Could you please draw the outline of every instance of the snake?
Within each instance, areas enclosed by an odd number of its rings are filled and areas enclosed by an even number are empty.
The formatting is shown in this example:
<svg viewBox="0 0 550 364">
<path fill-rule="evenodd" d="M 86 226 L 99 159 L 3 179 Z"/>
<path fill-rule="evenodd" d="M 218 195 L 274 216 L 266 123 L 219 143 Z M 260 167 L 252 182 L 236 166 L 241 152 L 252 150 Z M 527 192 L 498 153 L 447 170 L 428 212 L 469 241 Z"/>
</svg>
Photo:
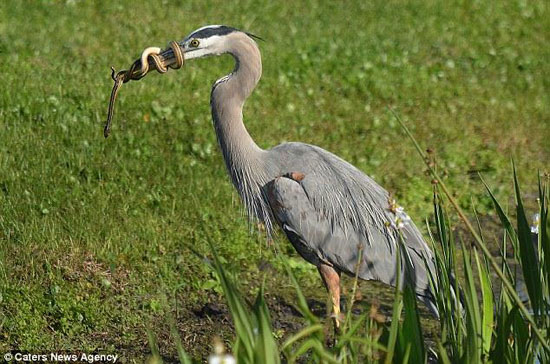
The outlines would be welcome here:
<svg viewBox="0 0 550 364">
<path fill-rule="evenodd" d="M 110 97 L 107 118 L 103 132 L 104 137 L 107 138 L 110 134 L 116 99 L 123 84 L 132 80 L 139 80 L 147 75 L 153 69 L 162 74 L 167 72 L 168 68 L 177 69 L 181 68 L 184 64 L 184 58 L 183 53 L 179 45 L 176 41 L 170 41 L 168 49 L 172 50 L 175 57 L 175 63 L 166 66 L 165 59 L 161 56 L 162 50 L 158 47 L 149 47 L 144 50 L 141 55 L 131 66 L 128 70 L 122 70 L 117 72 L 114 67 L 111 67 L 111 77 L 114 82 Z M 152 64 L 152 69 L 150 64 Z"/>
</svg>

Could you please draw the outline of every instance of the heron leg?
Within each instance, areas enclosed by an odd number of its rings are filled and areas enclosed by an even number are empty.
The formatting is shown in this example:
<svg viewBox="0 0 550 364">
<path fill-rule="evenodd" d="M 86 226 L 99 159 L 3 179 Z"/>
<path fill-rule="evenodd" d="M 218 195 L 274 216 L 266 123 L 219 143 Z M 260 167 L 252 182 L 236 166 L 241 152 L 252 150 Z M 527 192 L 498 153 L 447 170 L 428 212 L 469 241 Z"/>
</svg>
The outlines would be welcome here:
<svg viewBox="0 0 550 364">
<path fill-rule="evenodd" d="M 329 294 L 332 302 L 332 316 L 334 324 L 334 328 L 336 333 L 340 333 L 340 273 L 328 264 L 320 263 L 318 267 L 317 267 L 322 279 Z"/>
</svg>

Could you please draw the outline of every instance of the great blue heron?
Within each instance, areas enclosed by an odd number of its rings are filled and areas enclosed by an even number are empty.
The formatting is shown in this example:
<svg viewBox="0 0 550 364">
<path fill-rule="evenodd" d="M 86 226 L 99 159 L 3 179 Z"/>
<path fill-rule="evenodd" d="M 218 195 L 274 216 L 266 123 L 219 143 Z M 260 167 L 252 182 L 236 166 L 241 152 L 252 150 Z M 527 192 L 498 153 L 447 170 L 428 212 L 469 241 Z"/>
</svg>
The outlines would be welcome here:
<svg viewBox="0 0 550 364">
<path fill-rule="evenodd" d="M 261 149 L 250 136 L 243 122 L 243 105 L 254 89 L 263 73 L 260 51 L 253 35 L 227 26 L 214 25 L 200 28 L 189 35 L 179 44 L 186 60 L 214 55 L 231 54 L 235 60 L 235 67 L 232 72 L 216 81 L 211 90 L 211 108 L 214 127 L 227 169 L 251 220 L 263 222 L 269 235 L 273 232 L 275 222 L 279 225 L 299 254 L 306 260 L 316 266 L 332 299 L 332 307 L 335 326 L 339 328 L 340 300 L 340 273 L 354 274 L 360 256 L 358 276 L 366 280 L 377 280 L 393 286 L 401 286 L 396 281 L 397 261 L 396 257 L 400 233 L 403 238 L 404 253 L 401 260 L 404 282 L 413 288 L 417 296 L 433 311 L 435 307 L 430 289 L 428 269 L 433 271 L 432 253 L 415 225 L 392 199 L 388 192 L 361 171 L 337 156 L 317 146 L 294 142 L 281 144 L 268 150 Z M 175 62 L 173 50 L 169 49 L 160 54 L 168 64 Z"/>
</svg>

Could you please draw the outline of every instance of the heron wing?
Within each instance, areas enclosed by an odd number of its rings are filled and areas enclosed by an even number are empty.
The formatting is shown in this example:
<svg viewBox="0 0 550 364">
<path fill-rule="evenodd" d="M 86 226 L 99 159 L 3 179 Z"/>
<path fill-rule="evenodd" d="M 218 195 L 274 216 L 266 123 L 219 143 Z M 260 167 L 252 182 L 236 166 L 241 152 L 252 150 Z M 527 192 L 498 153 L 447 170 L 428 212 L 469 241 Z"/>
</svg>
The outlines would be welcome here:
<svg viewBox="0 0 550 364">
<path fill-rule="evenodd" d="M 361 259 L 358 273 L 360 278 L 368 280 L 377 280 L 393 286 L 397 286 L 397 250 L 387 243 L 387 235 L 376 229 L 371 229 L 370 234 L 371 243 L 367 242 L 365 235 L 333 224 L 328 216 L 314 206 L 308 187 L 314 182 L 310 180 L 316 176 L 304 175 L 302 180 L 298 181 L 285 177 L 279 177 L 269 182 L 266 186 L 266 196 L 275 218 L 290 241 L 302 257 L 314 265 L 323 262 L 349 274 L 354 275 L 361 253 Z M 405 276 L 405 282 L 413 287 L 419 297 L 431 307 L 428 278 L 426 273 L 425 258 L 429 259 L 423 249 L 417 249 L 404 245 L 406 248 L 401 260 L 401 270 Z M 404 227 L 403 232 L 404 241 L 422 239 L 416 228 Z M 393 229 L 390 225 L 387 229 Z"/>
<path fill-rule="evenodd" d="M 278 170 L 278 176 L 291 172 L 301 172 L 306 176 L 300 183 L 310 202 L 315 211 L 326 218 L 331 229 L 335 231 L 338 226 L 344 233 L 364 235 L 367 245 L 382 244 L 390 251 L 394 251 L 398 240 L 397 229 L 388 229 L 387 225 L 395 224 L 397 215 L 390 208 L 392 198 L 388 192 L 367 175 L 349 163 L 335 155 L 321 148 L 312 145 L 301 143 L 284 143 L 272 149 L 270 153 L 274 166 L 282 166 L 282 170 Z M 405 244 L 410 248 L 423 253 L 431 258 L 432 254 L 415 225 L 411 222 L 401 229 L 405 238 Z"/>
</svg>

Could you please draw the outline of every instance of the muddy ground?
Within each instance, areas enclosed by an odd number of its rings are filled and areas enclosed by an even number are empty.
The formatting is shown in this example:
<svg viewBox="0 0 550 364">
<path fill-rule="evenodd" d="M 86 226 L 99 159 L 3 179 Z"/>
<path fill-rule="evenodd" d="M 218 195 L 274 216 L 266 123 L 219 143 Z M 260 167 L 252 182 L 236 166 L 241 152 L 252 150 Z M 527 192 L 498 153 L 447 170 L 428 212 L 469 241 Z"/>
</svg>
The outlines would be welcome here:
<svg viewBox="0 0 550 364">
<path fill-rule="evenodd" d="M 212 351 L 213 340 L 220 337 L 229 349 L 234 338 L 233 324 L 230 313 L 223 296 L 212 294 L 202 303 L 191 306 L 184 306 L 184 297 L 179 298 L 181 306 L 173 313 L 176 318 L 178 331 L 184 348 L 191 357 L 206 362 L 208 356 Z M 296 306 L 296 297 L 290 286 L 283 289 L 272 292 L 267 291 L 265 296 L 270 312 L 273 327 L 273 331 L 281 342 L 304 327 L 305 323 Z M 390 288 L 376 282 L 361 282 L 356 293 L 356 300 L 352 313 L 357 316 L 369 310 L 373 304 L 379 306 L 379 311 L 388 318 L 390 317 L 394 291 Z M 307 298 L 309 309 L 325 322 L 325 331 L 328 343 L 332 340 L 332 320 L 327 316 L 326 293 L 319 278 L 318 289 L 310 289 L 304 292 Z M 154 331 L 162 360 L 167 363 L 179 363 L 173 339 L 168 328 L 159 330 L 157 327 Z M 151 355 L 151 348 L 145 336 L 138 344 L 124 354 L 123 362 L 130 362 L 145 359 Z M 425 338 L 428 345 L 432 345 L 434 336 L 438 329 L 437 321 L 432 318 L 425 308 L 421 306 Z M 344 277 L 342 307 L 347 309 L 353 279 Z"/>
<path fill-rule="evenodd" d="M 208 355 L 212 353 L 213 340 L 220 337 L 229 351 L 234 338 L 234 331 L 231 316 L 223 294 L 209 293 L 193 304 L 189 304 L 185 294 L 176 296 L 171 314 L 175 319 L 179 336 L 185 350 L 192 358 L 206 362 Z M 261 268 L 263 274 L 272 277 L 266 281 L 265 299 L 269 307 L 274 332 L 280 343 L 304 327 L 305 321 L 296 307 L 296 293 L 288 280 L 268 264 L 267 273 L 265 266 Z M 372 305 L 379 307 L 379 311 L 389 319 L 391 312 L 394 295 L 394 289 L 378 282 L 360 281 L 352 313 L 357 316 L 369 311 Z M 327 314 L 327 295 L 320 278 L 315 281 L 305 283 L 302 288 L 312 312 L 324 321 L 327 342 L 332 341 L 332 323 Z M 156 325 L 151 325 L 151 333 L 156 340 L 162 360 L 167 363 L 179 363 L 175 342 L 165 316 L 158 316 Z M 151 357 L 151 344 L 146 334 L 130 347 L 119 347 L 122 363 L 142 362 Z M 429 313 L 424 305 L 419 303 L 426 347 L 433 347 L 439 330 L 439 324 Z M 485 228 L 484 232 L 493 254 L 497 256 L 499 252 L 497 243 L 502 235 L 496 219 L 492 217 L 483 217 L 481 222 Z M 342 276 L 342 309 L 347 311 L 352 289 L 353 278 Z M 467 248 L 472 246 L 468 233 L 463 228 L 456 228 L 454 234 L 457 242 L 463 239 Z M 249 295 L 245 297 L 251 304 L 255 295 Z M 259 287 L 261 282 L 251 283 L 252 286 Z M 241 287 L 241 291 L 246 291 L 247 287 Z M 160 326 L 158 322 L 167 323 Z M 510 250 L 508 256 L 513 255 Z"/>
</svg>

